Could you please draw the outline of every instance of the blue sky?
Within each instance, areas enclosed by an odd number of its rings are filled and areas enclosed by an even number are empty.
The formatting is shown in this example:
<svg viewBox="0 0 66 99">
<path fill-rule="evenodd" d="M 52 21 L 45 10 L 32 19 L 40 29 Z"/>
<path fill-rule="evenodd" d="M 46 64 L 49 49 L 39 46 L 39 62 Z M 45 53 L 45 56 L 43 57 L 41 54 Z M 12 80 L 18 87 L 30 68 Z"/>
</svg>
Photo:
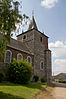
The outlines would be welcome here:
<svg viewBox="0 0 66 99">
<path fill-rule="evenodd" d="M 46 8 L 43 6 L 41 6 L 41 1 L 43 0 L 22 0 L 23 10 L 22 8 L 24 14 L 25 12 L 30 18 L 32 15 L 32 10 L 34 10 L 34 14 L 36 21 L 38 27 L 40 31 L 45 31 L 45 32 L 50 38 L 49 37 L 49 42 L 53 41 L 54 42 L 55 40 L 59 40 L 63 41 L 61 40 L 65 41 L 66 39 L 66 15 L 65 11 L 66 7 L 66 0 L 58 0 L 58 4 L 57 2 L 54 7 L 50 8 Z"/>
<path fill-rule="evenodd" d="M 56 74 L 62 72 L 66 72 L 66 0 L 22 0 L 22 3 L 21 3 L 23 7 L 22 9 L 22 13 L 24 13 L 30 17 L 31 19 L 32 15 L 32 10 L 34 10 L 34 15 L 38 28 L 41 32 L 45 32 L 46 35 L 49 36 L 49 47 L 52 51 L 52 62 L 53 72 Z"/>
</svg>

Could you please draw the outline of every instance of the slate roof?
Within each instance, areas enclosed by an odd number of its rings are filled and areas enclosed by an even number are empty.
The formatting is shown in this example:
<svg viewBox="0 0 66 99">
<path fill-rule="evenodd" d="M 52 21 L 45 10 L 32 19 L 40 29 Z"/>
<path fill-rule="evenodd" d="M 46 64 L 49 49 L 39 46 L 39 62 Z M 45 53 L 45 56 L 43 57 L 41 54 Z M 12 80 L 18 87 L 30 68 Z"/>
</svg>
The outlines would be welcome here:
<svg viewBox="0 0 66 99">
<path fill-rule="evenodd" d="M 25 52 L 29 54 L 32 54 L 33 56 L 33 54 L 26 45 L 26 44 L 23 43 L 23 42 L 16 40 L 12 38 L 11 37 L 10 44 L 7 40 L 7 46 L 8 46 L 15 49 Z M 4 36 L 0 35 L 0 39 L 3 39 L 3 37 Z"/>
<path fill-rule="evenodd" d="M 30 54 L 32 54 L 29 50 L 25 44 L 20 41 L 13 39 L 11 39 L 9 44 L 7 41 L 7 46 L 9 46 L 16 49 L 26 52 Z"/>
</svg>

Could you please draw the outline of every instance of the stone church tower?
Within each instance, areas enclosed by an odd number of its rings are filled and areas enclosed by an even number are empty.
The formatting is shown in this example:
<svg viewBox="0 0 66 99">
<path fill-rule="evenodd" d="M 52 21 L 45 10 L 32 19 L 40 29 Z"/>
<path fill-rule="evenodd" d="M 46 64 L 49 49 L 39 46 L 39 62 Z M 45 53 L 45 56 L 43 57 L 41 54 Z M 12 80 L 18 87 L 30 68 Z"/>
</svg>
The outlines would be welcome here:
<svg viewBox="0 0 66 99">
<path fill-rule="evenodd" d="M 42 77 L 46 77 L 48 82 L 49 80 L 50 82 L 51 76 L 51 52 L 48 48 L 48 38 L 45 34 L 40 32 L 37 27 L 34 17 L 33 15 L 31 22 L 30 22 L 28 30 L 25 32 L 24 32 L 21 34 L 17 36 L 17 40 L 18 40 L 24 43 L 25 45 L 26 43 L 26 45 L 29 49 L 32 54 L 33 52 L 34 58 L 34 64 L 33 62 L 34 66 L 34 75 L 38 75 L 40 80 Z"/>
</svg>

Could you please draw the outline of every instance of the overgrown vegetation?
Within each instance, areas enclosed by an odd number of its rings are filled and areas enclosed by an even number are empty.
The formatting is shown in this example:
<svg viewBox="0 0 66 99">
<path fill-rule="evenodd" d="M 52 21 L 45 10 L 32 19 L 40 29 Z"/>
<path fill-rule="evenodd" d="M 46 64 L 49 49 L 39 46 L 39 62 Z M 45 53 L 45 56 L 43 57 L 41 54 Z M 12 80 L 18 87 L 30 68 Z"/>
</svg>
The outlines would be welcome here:
<svg viewBox="0 0 66 99">
<path fill-rule="evenodd" d="M 8 74 L 8 80 L 11 82 L 18 83 L 22 84 L 20 83 L 24 83 L 24 84 L 28 82 L 30 79 L 32 75 L 32 71 L 33 69 L 32 64 L 27 61 L 28 60 L 23 60 L 23 59 L 16 61 L 18 60 L 14 59 L 13 62 L 10 63 L 8 67 L 8 71 L 7 76 Z"/>
<path fill-rule="evenodd" d="M 66 83 L 66 80 L 59 80 L 59 83 Z"/>
<path fill-rule="evenodd" d="M 36 82 L 38 82 L 39 78 L 37 75 L 34 75 L 33 77 L 33 81 Z"/>
<path fill-rule="evenodd" d="M 41 82 L 47 82 L 46 78 L 44 76 L 42 79 L 41 77 Z"/>
</svg>

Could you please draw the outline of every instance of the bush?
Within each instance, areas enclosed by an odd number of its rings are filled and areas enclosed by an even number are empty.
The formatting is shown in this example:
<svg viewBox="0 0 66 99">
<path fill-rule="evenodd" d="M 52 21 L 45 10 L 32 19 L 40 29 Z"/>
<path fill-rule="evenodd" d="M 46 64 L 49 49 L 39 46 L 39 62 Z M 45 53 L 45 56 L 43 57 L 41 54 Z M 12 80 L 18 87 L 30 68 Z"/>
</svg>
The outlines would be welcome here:
<svg viewBox="0 0 66 99">
<path fill-rule="evenodd" d="M 39 77 L 36 75 L 33 76 L 33 81 L 36 82 L 39 80 Z"/>
<path fill-rule="evenodd" d="M 44 76 L 42 79 L 41 77 L 41 82 L 47 82 L 46 78 Z"/>
<path fill-rule="evenodd" d="M 64 80 L 59 80 L 59 83 L 66 83 L 66 81 Z"/>
<path fill-rule="evenodd" d="M 12 61 L 8 67 L 8 80 L 11 82 L 18 83 L 22 84 L 20 83 L 24 83 L 24 84 L 28 82 L 30 79 L 32 75 L 32 71 L 33 69 L 32 64 L 27 62 L 27 60 L 23 60 L 22 58 L 22 60 L 18 60 L 18 62 L 15 58 L 13 61 L 13 63 Z"/>
<path fill-rule="evenodd" d="M 4 77 L 3 73 L 1 71 L 0 73 L 0 82 L 2 82 Z"/>
</svg>

